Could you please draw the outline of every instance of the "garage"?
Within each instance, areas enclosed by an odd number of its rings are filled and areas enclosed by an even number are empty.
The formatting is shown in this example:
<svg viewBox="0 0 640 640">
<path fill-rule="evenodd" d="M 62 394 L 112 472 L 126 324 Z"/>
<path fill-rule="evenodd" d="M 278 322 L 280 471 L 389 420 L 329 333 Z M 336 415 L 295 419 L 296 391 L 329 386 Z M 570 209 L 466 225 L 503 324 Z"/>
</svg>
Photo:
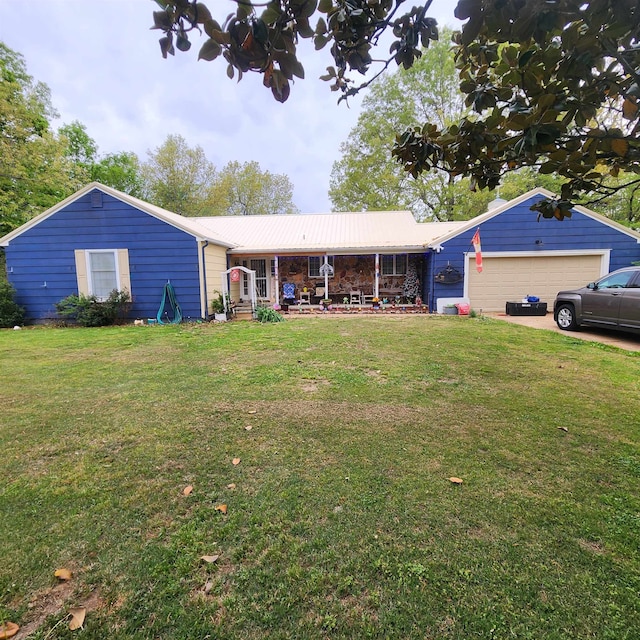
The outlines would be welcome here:
<svg viewBox="0 0 640 640">
<path fill-rule="evenodd" d="M 608 255 L 605 251 L 587 254 L 568 252 L 548 252 L 542 253 L 512 255 L 483 253 L 483 271 L 479 274 L 475 267 L 474 254 L 469 254 L 465 271 L 468 275 L 467 295 L 474 309 L 489 311 L 504 311 L 506 301 L 518 301 L 527 295 L 535 295 L 551 309 L 557 292 L 561 290 L 579 288 L 591 281 L 595 280 L 608 271 Z"/>
</svg>

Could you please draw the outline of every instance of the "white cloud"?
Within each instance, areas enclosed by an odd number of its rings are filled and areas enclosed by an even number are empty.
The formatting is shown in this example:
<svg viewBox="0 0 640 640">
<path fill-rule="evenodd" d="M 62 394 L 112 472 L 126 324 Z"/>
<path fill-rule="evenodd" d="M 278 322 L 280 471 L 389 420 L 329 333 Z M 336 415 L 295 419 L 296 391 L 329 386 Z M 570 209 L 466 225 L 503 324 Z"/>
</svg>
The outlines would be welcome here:
<svg viewBox="0 0 640 640">
<path fill-rule="evenodd" d="M 30 75 L 49 86 L 62 123 L 80 120 L 97 143 L 101 153 L 132 151 L 144 159 L 148 150 L 158 147 L 169 134 L 181 134 L 191 146 L 200 145 L 218 168 L 232 160 L 258 161 L 263 169 L 288 175 L 295 187 L 294 200 L 302 212 L 329 211 L 330 205 L 327 194 L 332 163 L 339 158 L 339 147 L 357 121 L 360 101 L 357 97 L 349 105 L 337 105 L 337 94 L 318 78 L 331 62 L 328 51 L 314 52 L 303 42 L 306 79 L 294 83 L 289 100 L 284 104 L 277 103 L 256 74 L 246 74 L 240 83 L 228 80 L 224 63 L 197 61 L 198 41 L 190 52 L 163 60 L 158 45 L 159 32 L 149 30 L 156 3 L 126 0 L 23 0 L 19 2 L 0 2 L 0 40 L 25 57 Z M 429 12 L 441 22 L 453 23 L 453 1 L 435 0 L 436 10 Z"/>
</svg>

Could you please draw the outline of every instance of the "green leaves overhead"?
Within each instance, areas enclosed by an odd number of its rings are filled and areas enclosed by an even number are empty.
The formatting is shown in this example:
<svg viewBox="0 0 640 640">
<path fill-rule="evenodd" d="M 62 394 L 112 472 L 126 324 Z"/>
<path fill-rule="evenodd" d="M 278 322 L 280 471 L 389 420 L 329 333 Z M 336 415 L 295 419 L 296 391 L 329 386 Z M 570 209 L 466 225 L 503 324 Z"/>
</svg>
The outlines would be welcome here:
<svg viewBox="0 0 640 640">
<path fill-rule="evenodd" d="M 425 47 L 438 36 L 435 20 L 426 15 L 433 0 L 427 0 L 422 6 L 411 8 L 404 16 L 398 11 L 404 0 L 305 0 L 273 0 L 266 4 L 249 1 L 235 3 L 235 12 L 227 16 L 221 25 L 213 26 L 211 13 L 203 3 L 189 0 L 163 0 L 164 11 L 153 11 L 153 28 L 164 32 L 160 42 L 162 57 L 189 50 L 193 34 L 202 35 L 202 26 L 209 39 L 200 47 L 198 59 L 212 61 L 221 55 L 229 66 L 227 74 L 230 78 L 251 71 L 263 74 L 263 85 L 271 90 L 275 99 L 282 102 L 289 98 L 293 78 L 305 78 L 304 68 L 297 55 L 297 43 L 300 38 L 313 40 L 317 51 L 329 44 L 336 65 L 331 90 L 340 90 L 342 100 L 357 92 L 369 82 L 356 87 L 346 74 L 353 70 L 365 75 L 373 62 L 371 51 L 384 31 L 390 26 L 394 34 L 389 58 L 382 62 L 385 68 L 392 62 L 407 69 L 422 55 L 420 47 Z"/>
<path fill-rule="evenodd" d="M 475 187 L 495 188 L 507 172 L 524 167 L 561 175 L 566 181 L 564 200 L 589 191 L 606 197 L 626 185 L 640 185 L 640 48 L 637 44 L 640 27 L 640 6 L 636 0 L 458 0 L 454 13 L 465 25 L 452 37 L 460 88 L 471 113 L 454 124 L 416 124 L 397 137 L 392 154 L 411 177 L 438 168 L 453 177 L 468 176 Z M 394 67 L 409 70 L 439 36 L 436 21 L 428 16 L 433 0 L 409 7 L 401 0 L 272 0 L 266 4 L 249 0 L 232 4 L 234 11 L 218 24 L 204 4 L 190 0 L 162 0 L 163 11 L 153 12 L 153 28 L 163 32 L 160 42 L 162 56 L 175 55 L 175 49 L 186 51 L 193 36 L 205 32 L 209 39 L 200 47 L 199 60 L 224 59 L 230 79 L 250 71 L 263 74 L 263 84 L 280 103 L 288 100 L 293 82 L 306 76 L 296 47 L 300 39 L 312 39 L 316 51 L 329 46 L 333 62 L 323 77 L 343 101 L 373 82 L 374 77 L 358 85 L 346 74 L 370 72 L 376 58 L 383 70 Z M 383 34 L 388 57 L 374 55 Z M 618 180 L 624 175 L 632 177 L 624 183 Z"/>
<path fill-rule="evenodd" d="M 592 193 L 594 200 L 611 194 L 626 185 L 640 184 L 639 106 L 640 52 L 635 43 L 640 27 L 640 6 L 633 0 L 549 0 L 543 3 L 506 0 L 498 4 L 490 0 L 459 0 L 455 16 L 467 20 L 460 33 L 453 35 L 456 61 L 466 105 L 475 112 L 454 125 L 443 128 L 426 125 L 409 130 L 398 137 L 392 154 L 412 176 L 438 167 L 454 175 L 470 176 L 477 187 L 496 187 L 507 172 L 522 167 L 533 167 L 543 174 L 557 173 L 566 179 L 561 200 L 539 210 L 541 217 L 565 218 L 572 198 L 584 193 Z M 627 183 L 611 180 L 626 171 Z"/>
</svg>

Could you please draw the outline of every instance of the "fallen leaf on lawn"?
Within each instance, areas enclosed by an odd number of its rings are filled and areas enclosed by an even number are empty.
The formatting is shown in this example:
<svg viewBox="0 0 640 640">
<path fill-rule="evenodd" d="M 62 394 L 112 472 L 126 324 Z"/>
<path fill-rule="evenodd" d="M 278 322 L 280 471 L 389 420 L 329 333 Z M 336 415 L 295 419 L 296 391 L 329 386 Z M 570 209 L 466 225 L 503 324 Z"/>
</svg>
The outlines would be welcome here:
<svg viewBox="0 0 640 640">
<path fill-rule="evenodd" d="M 215 507 L 216 512 L 217 511 L 220 511 L 221 513 L 226 514 L 227 512 L 227 506 L 226 504 L 222 504 Z"/>
<path fill-rule="evenodd" d="M 206 594 L 210 593 L 213 588 L 214 584 L 213 581 L 209 580 L 205 583 L 204 588 L 204 593 Z"/>
<path fill-rule="evenodd" d="M 188 486 L 184 488 L 183 493 L 184 496 L 189 496 L 193 491 L 193 487 L 192 485 L 188 485 Z"/>
<path fill-rule="evenodd" d="M 219 557 L 219 555 L 205 555 L 200 557 L 200 559 L 208 563 L 213 563 L 217 561 Z"/>
<path fill-rule="evenodd" d="M 0 640 L 4 640 L 13 637 L 18 631 L 20 627 L 16 623 L 10 622 L 6 622 L 0 625 Z"/>
<path fill-rule="evenodd" d="M 257 413 L 257 410 L 251 410 L 247 412 L 249 413 L 248 414 L 252 415 Z"/>
<path fill-rule="evenodd" d="M 558 429 L 564 431 L 564 432 L 568 432 L 568 428 L 563 426 L 559 426 L 561 427 L 558 427 Z"/>
<path fill-rule="evenodd" d="M 235 466 L 238 465 L 241 461 L 241 459 L 239 458 L 235 458 L 232 460 L 232 464 Z"/>
<path fill-rule="evenodd" d="M 462 484 L 463 482 L 463 480 L 457 477 L 452 477 L 448 478 L 451 483 L 456 484 Z"/>
<path fill-rule="evenodd" d="M 236 488 L 236 484 L 235 483 L 231 483 L 227 485 L 227 488 L 230 489 L 234 489 Z"/>
<path fill-rule="evenodd" d="M 243 428 L 248 431 L 252 430 L 253 427 L 250 425 L 248 425 Z"/>
<path fill-rule="evenodd" d="M 70 580 L 72 576 L 72 572 L 69 570 L 65 568 L 61 568 L 56 570 L 54 574 L 58 579 L 62 581 L 66 581 Z"/>
<path fill-rule="evenodd" d="M 86 609 L 83 607 L 78 608 L 70 608 L 69 613 L 72 617 L 72 618 L 69 624 L 69 629 L 73 631 L 78 629 L 82 627 L 84 623 L 86 613 Z"/>
</svg>

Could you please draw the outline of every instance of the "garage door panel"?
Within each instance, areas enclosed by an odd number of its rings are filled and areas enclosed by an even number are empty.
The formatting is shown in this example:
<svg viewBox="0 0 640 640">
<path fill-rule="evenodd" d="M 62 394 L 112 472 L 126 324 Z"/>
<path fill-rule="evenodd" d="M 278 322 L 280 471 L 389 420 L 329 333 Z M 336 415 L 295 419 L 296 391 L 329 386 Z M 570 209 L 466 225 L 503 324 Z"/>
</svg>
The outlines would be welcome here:
<svg viewBox="0 0 640 640">
<path fill-rule="evenodd" d="M 483 257 L 483 271 L 479 274 L 473 267 L 473 261 L 469 262 L 468 289 L 470 302 L 473 308 L 488 311 L 504 311 L 506 301 L 519 301 L 526 295 L 535 295 L 551 307 L 557 292 L 563 289 L 572 289 L 580 287 L 600 276 L 602 255 L 572 255 L 561 256 Z"/>
</svg>

